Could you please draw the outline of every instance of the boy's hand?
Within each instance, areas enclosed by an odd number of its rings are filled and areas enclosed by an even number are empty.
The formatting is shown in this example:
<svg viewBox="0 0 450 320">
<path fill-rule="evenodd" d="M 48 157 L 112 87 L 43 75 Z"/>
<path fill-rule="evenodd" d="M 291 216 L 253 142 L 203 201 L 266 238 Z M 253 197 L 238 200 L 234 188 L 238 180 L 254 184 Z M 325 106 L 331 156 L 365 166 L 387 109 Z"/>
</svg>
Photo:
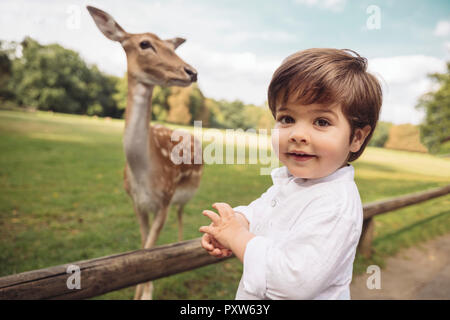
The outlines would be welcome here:
<svg viewBox="0 0 450 320">
<path fill-rule="evenodd" d="M 210 234 L 206 233 L 202 236 L 201 243 L 202 247 L 206 250 L 207 250 L 209 254 L 218 258 L 224 257 L 228 257 L 232 255 L 232 251 L 231 250 L 224 247 L 215 239 Z"/>
<path fill-rule="evenodd" d="M 247 230 L 238 219 L 237 219 L 233 210 L 228 204 L 224 203 L 214 203 L 213 207 L 219 212 L 220 216 L 214 212 L 209 210 L 204 210 L 203 214 L 208 217 L 212 220 L 212 224 L 209 226 L 203 226 L 198 230 L 211 236 L 208 238 L 213 238 L 219 242 L 223 247 L 227 249 L 231 249 L 231 241 L 243 230 L 247 231 Z M 203 237 L 202 240 L 203 243 Z"/>
</svg>

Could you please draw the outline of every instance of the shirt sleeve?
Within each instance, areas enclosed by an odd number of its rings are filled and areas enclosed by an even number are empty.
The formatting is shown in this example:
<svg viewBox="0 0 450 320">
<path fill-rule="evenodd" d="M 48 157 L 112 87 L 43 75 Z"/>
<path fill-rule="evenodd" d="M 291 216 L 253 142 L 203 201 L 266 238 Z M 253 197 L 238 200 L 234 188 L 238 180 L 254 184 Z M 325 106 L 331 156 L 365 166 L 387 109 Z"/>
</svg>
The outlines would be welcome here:
<svg viewBox="0 0 450 320">
<path fill-rule="evenodd" d="M 243 205 L 239 206 L 233 208 L 234 211 L 242 213 L 250 224 L 251 224 L 254 213 L 258 211 L 258 208 L 262 208 L 262 205 L 268 196 L 268 195 L 273 187 L 272 185 L 265 193 L 264 193 L 257 199 L 253 201 L 248 205 L 247 206 Z"/>
<path fill-rule="evenodd" d="M 267 237 L 257 236 L 248 242 L 244 256 L 244 267 L 243 278 L 244 290 L 251 294 L 263 299 L 312 299 L 317 296 L 337 278 L 341 269 L 340 265 L 354 253 L 355 243 L 355 233 L 354 222 L 342 214 L 342 207 L 336 199 L 324 197 L 322 199 L 314 201 L 309 205 L 309 210 L 313 210 L 312 216 L 290 230 L 286 240 L 283 240 L 283 245 L 278 245 L 274 240 Z"/>
</svg>

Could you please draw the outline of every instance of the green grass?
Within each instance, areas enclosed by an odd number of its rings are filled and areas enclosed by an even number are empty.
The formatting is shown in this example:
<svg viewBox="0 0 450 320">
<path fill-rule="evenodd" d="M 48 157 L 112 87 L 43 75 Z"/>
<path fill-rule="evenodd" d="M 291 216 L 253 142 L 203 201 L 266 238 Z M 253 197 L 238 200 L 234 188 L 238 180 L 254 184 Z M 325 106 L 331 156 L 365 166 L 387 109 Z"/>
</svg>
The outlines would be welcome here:
<svg viewBox="0 0 450 320">
<path fill-rule="evenodd" d="M 0 276 L 139 249 L 140 239 L 138 222 L 132 209 L 131 201 L 123 189 L 123 174 L 124 156 L 122 148 L 123 121 L 39 112 L 29 113 L 0 110 Z M 450 184 L 450 160 L 424 154 L 369 148 L 361 159 L 355 163 L 356 180 L 364 203 Z M 369 261 L 358 255 L 355 261 L 355 274 L 364 273 L 368 265 L 375 264 L 383 266 L 385 258 L 401 249 L 450 232 L 450 197 L 446 196 L 376 217 L 374 255 Z M 209 222 L 200 212 L 218 200 L 227 202 L 234 206 L 248 203 L 260 195 L 271 183 L 270 177 L 259 175 L 260 165 L 206 165 L 200 188 L 196 196 L 185 208 L 184 224 L 185 240 L 200 237 L 198 227 Z M 208 266 L 155 281 L 154 299 L 233 299 L 243 267 L 236 258 Z M 172 209 L 158 241 L 159 245 L 177 241 L 176 210 Z M 99 299 L 131 299 L 135 290 L 131 287 L 104 295 Z"/>
</svg>

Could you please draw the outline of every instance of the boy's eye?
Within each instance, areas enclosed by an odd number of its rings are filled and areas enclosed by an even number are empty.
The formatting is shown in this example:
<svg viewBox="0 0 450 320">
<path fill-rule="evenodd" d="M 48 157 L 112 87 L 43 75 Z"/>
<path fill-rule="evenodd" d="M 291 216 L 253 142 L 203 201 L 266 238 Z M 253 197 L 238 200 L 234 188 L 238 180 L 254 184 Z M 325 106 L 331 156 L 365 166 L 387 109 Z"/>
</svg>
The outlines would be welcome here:
<svg viewBox="0 0 450 320">
<path fill-rule="evenodd" d="M 293 123 L 294 121 L 294 119 L 292 117 L 288 116 L 280 116 L 277 121 L 278 121 L 283 124 Z"/>
<path fill-rule="evenodd" d="M 313 123 L 316 125 L 320 127 L 326 127 L 330 125 L 330 122 L 328 120 L 324 119 L 320 118 L 322 119 L 318 119 Z"/>
</svg>

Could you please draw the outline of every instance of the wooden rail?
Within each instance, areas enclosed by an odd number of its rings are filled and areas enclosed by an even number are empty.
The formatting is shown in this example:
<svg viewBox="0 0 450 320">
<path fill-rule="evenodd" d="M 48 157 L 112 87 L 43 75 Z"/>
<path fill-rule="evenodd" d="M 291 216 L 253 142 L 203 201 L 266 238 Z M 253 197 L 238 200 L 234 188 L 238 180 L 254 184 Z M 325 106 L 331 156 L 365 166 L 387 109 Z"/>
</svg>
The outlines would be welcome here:
<svg viewBox="0 0 450 320">
<path fill-rule="evenodd" d="M 100 258 L 76 262 L 48 268 L 21 273 L 0 278 L 0 299 L 78 299 L 89 298 L 144 282 L 172 275 L 222 261 L 229 258 L 217 259 L 207 254 L 201 247 L 199 238 L 192 240 L 161 246 L 150 249 L 143 249 Z M 400 197 L 390 200 L 371 203 L 364 205 L 364 226 L 358 249 L 363 252 L 369 248 L 373 232 L 373 216 L 441 196 L 445 195 L 450 193 L 450 185 L 444 187 Z M 68 272 L 68 268 L 71 264 L 79 267 L 80 289 L 68 289 L 67 280 L 74 275 Z"/>
<path fill-rule="evenodd" d="M 53 267 L 21 273 L 0 278 L 0 299 L 80 299 L 92 297 L 148 281 L 168 276 L 222 261 L 227 258 L 218 259 L 207 254 L 200 244 L 200 238 L 161 246 L 148 249 L 143 249 L 105 257 L 71 263 Z M 72 265 L 78 266 L 80 270 L 80 289 L 69 289 L 67 283 L 68 278 L 72 276 L 72 273 L 67 273 L 68 267 Z"/>
<path fill-rule="evenodd" d="M 372 245 L 375 223 L 373 217 L 377 215 L 385 213 L 411 205 L 415 204 L 438 197 L 443 196 L 450 193 L 450 185 L 447 186 L 410 194 L 394 198 L 389 200 L 384 200 L 370 203 L 363 205 L 364 219 L 362 231 L 358 247 L 358 252 L 368 259 L 373 252 Z"/>
</svg>

